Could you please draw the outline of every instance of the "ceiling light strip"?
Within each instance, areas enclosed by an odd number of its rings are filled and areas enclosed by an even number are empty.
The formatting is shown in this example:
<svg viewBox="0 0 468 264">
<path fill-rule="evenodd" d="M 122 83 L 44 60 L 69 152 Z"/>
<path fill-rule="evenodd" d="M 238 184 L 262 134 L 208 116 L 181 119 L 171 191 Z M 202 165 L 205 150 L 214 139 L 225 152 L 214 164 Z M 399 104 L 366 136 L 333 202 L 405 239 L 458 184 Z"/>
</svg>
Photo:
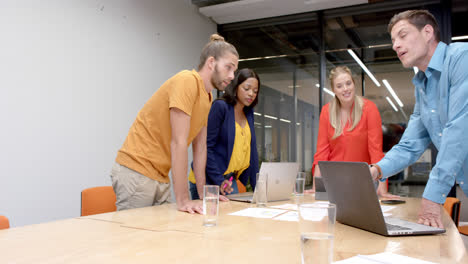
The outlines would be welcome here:
<svg viewBox="0 0 468 264">
<path fill-rule="evenodd" d="M 379 87 L 381 86 L 377 79 L 374 76 L 369 70 L 363 63 L 357 55 L 350 49 L 347 49 L 348 52 L 361 67 L 367 74 L 375 84 Z"/>
<path fill-rule="evenodd" d="M 265 114 L 264 116 L 267 118 L 274 119 L 272 120 L 276 120 L 279 118 L 272 116 L 270 116 Z"/>
<path fill-rule="evenodd" d="M 463 35 L 465 36 L 456 36 L 451 38 L 451 40 L 463 40 L 468 39 L 468 35 Z"/>
<path fill-rule="evenodd" d="M 398 110 L 394 104 L 388 96 L 386 98 L 389 104 L 391 105 L 395 112 L 398 112 Z"/>
<path fill-rule="evenodd" d="M 334 97 L 335 95 L 333 92 L 328 89 L 324 87 L 323 90 L 325 92 Z"/>
<path fill-rule="evenodd" d="M 400 107 L 403 107 L 403 104 L 399 98 L 386 79 L 383 79 L 382 82 L 383 82 L 387 89 L 395 100 Z"/>
</svg>

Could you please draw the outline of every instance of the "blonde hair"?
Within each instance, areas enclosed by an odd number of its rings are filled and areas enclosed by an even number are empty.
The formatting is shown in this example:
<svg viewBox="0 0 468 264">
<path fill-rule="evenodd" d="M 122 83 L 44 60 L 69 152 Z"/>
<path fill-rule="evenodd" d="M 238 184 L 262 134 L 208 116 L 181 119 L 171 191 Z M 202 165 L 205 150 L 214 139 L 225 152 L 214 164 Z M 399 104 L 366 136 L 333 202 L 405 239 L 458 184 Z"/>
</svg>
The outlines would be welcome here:
<svg viewBox="0 0 468 264">
<path fill-rule="evenodd" d="M 217 34 L 212 34 L 210 37 L 210 42 L 207 43 L 204 47 L 201 53 L 200 58 L 200 62 L 198 66 L 198 70 L 201 70 L 205 64 L 206 60 L 210 57 L 214 57 L 215 59 L 216 60 L 224 55 L 226 51 L 230 52 L 236 56 L 239 57 L 238 53 L 235 47 L 231 44 L 225 41 L 225 39 L 221 36 Z"/>
<path fill-rule="evenodd" d="M 329 117 L 331 126 L 335 129 L 332 139 L 339 137 L 343 132 L 344 125 L 347 123 L 347 119 L 344 123 L 341 119 L 341 103 L 336 95 L 330 103 L 329 110 Z M 359 96 L 355 95 L 354 102 L 354 106 L 351 111 L 351 118 L 352 126 L 347 131 L 352 131 L 358 124 L 362 116 L 364 100 Z M 348 67 L 344 66 L 338 66 L 330 71 L 329 79 L 333 90 L 334 88 L 334 80 L 341 74 L 349 74 L 354 84 L 355 82 L 351 71 Z"/>
</svg>

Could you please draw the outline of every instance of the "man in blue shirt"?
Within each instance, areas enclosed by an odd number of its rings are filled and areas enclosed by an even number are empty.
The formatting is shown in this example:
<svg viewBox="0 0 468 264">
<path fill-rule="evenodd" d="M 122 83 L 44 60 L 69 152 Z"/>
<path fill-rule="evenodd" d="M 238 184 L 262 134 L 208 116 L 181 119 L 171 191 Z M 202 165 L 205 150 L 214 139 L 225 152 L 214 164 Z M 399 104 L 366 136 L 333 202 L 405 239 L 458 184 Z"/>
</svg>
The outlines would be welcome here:
<svg viewBox="0 0 468 264">
<path fill-rule="evenodd" d="M 371 172 L 374 179 L 384 179 L 397 173 L 415 162 L 432 142 L 439 151 L 435 165 L 430 174 L 423 194 L 418 223 L 442 228 L 441 211 L 447 195 L 456 181 L 467 195 L 468 192 L 468 44 L 462 43 L 456 43 L 448 45 L 440 41 L 440 34 L 436 19 L 426 10 L 410 10 L 395 15 L 391 20 L 388 27 L 392 39 L 393 47 L 404 67 L 416 67 L 420 70 L 413 79 L 416 102 L 408 126 L 399 143 L 390 150 L 381 161 L 371 167 Z"/>
</svg>

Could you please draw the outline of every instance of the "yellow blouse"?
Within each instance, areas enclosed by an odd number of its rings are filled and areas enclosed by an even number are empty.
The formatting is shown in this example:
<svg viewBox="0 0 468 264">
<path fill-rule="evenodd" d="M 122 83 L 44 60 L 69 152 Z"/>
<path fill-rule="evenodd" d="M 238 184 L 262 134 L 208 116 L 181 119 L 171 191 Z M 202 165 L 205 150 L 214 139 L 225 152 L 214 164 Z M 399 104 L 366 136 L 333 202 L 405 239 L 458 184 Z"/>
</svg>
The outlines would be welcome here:
<svg viewBox="0 0 468 264">
<path fill-rule="evenodd" d="M 235 126 L 235 137 L 233 149 L 228 167 L 224 174 L 225 175 L 231 173 L 236 172 L 236 180 L 242 172 L 250 166 L 250 160 L 251 136 L 250 127 L 247 121 L 243 129 L 236 121 Z M 196 184 L 195 176 L 193 170 L 191 170 L 189 176 L 189 181 Z"/>
<path fill-rule="evenodd" d="M 249 167 L 250 163 L 250 159 L 251 137 L 250 128 L 247 121 L 243 129 L 236 121 L 236 133 L 235 138 L 232 155 L 227 169 L 224 174 L 225 175 L 231 173 L 236 172 L 236 179 L 241 175 L 243 171 Z"/>
</svg>

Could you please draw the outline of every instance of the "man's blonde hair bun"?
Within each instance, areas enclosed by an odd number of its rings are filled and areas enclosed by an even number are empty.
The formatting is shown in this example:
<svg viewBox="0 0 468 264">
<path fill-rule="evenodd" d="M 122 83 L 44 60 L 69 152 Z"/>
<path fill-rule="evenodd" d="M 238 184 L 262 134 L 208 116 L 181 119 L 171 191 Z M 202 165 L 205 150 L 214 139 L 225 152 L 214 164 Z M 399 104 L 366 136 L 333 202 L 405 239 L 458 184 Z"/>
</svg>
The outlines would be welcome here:
<svg viewBox="0 0 468 264">
<path fill-rule="evenodd" d="M 221 36 L 215 33 L 214 35 L 213 33 L 210 37 L 210 41 L 225 41 L 224 37 Z"/>
<path fill-rule="evenodd" d="M 204 47 L 200 56 L 200 62 L 197 70 L 201 70 L 205 64 L 206 60 L 210 57 L 214 57 L 215 60 L 217 60 L 221 57 L 227 52 L 229 52 L 236 56 L 238 59 L 239 57 L 238 53 L 237 51 L 233 45 L 225 41 L 224 37 L 216 33 L 210 36 L 210 42 L 207 43 Z"/>
</svg>

